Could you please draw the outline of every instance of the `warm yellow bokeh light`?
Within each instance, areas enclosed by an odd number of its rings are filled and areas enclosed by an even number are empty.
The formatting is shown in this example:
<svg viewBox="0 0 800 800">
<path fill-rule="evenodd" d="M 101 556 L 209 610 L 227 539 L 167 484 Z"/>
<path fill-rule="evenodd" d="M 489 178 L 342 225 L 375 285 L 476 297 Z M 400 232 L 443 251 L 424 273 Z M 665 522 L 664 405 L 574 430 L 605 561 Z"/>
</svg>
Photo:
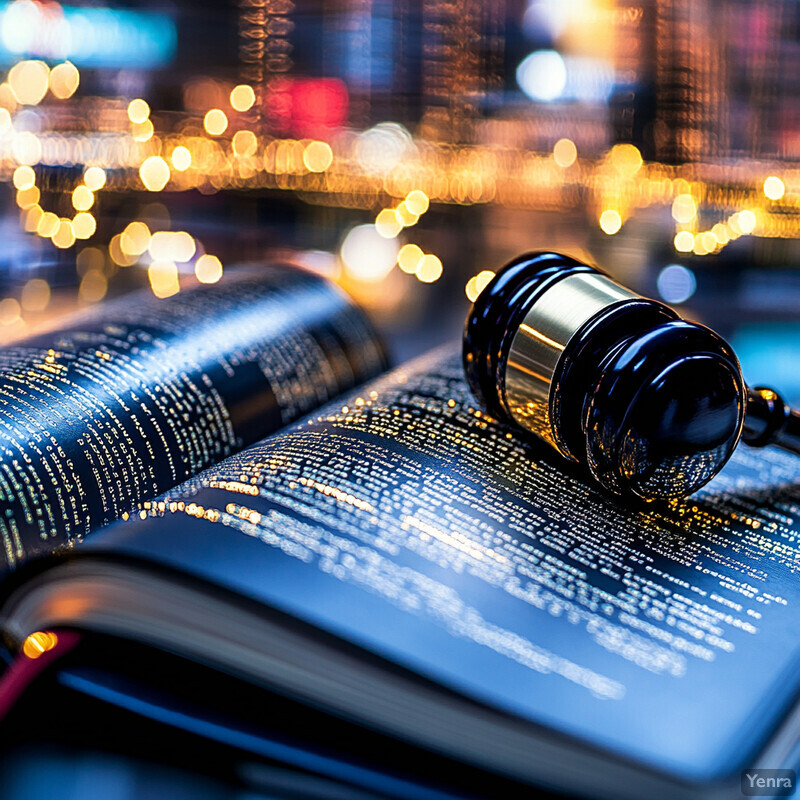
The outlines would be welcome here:
<svg viewBox="0 0 800 800">
<path fill-rule="evenodd" d="M 23 655 L 30 659 L 36 659 L 56 647 L 58 640 L 57 635 L 51 632 L 40 631 L 30 634 L 24 641 L 21 648 Z"/>
<path fill-rule="evenodd" d="M 90 238 L 95 234 L 97 225 L 94 216 L 88 212 L 79 212 L 72 220 L 73 229 L 76 239 L 85 240 Z"/>
<path fill-rule="evenodd" d="M 230 104 L 233 109 L 240 112 L 246 112 L 254 105 L 256 98 L 255 93 L 251 86 L 242 84 L 235 87 L 230 94 Z"/>
<path fill-rule="evenodd" d="M 333 151 L 329 144 L 319 141 L 312 141 L 306 147 L 303 153 L 303 163 L 309 171 L 317 173 L 323 172 L 329 168 L 333 161 Z"/>
<path fill-rule="evenodd" d="M 713 253 L 717 246 L 717 241 L 715 235 L 710 231 L 699 232 L 694 238 L 692 253 L 701 256 Z"/>
<path fill-rule="evenodd" d="M 691 222 L 697 214 L 697 206 L 693 197 L 689 194 L 678 194 L 672 202 L 671 212 L 673 219 L 679 223 L 685 224 Z"/>
<path fill-rule="evenodd" d="M 120 234 L 113 236 L 108 246 L 109 255 L 114 263 L 123 267 L 131 266 L 137 262 L 138 257 L 124 252 L 121 245 L 122 235 Z"/>
<path fill-rule="evenodd" d="M 394 209 L 383 209 L 377 216 L 375 222 L 375 228 L 379 235 L 388 239 L 395 238 L 400 232 L 403 226 L 396 214 Z"/>
<path fill-rule="evenodd" d="M 153 137 L 154 131 L 152 120 L 148 119 L 140 123 L 133 123 L 131 127 L 131 135 L 134 140 L 141 143 L 149 141 Z"/>
<path fill-rule="evenodd" d="M 577 150 L 576 146 L 572 140 L 567 138 L 562 138 L 555 143 L 553 150 L 553 156 L 557 165 L 565 169 L 574 164 L 577 159 Z"/>
<path fill-rule="evenodd" d="M 148 268 L 148 276 L 153 293 L 156 297 L 163 298 L 171 296 L 179 292 L 180 290 L 177 267 L 175 263 L 170 261 L 153 261 Z"/>
<path fill-rule="evenodd" d="M 30 166 L 24 165 L 16 168 L 13 174 L 13 185 L 19 190 L 27 189 L 35 185 L 36 177 L 34 170 Z"/>
<path fill-rule="evenodd" d="M 215 255 L 205 254 L 198 258 L 195 264 L 195 275 L 200 283 L 211 284 L 218 282 L 222 276 L 223 272 L 223 267 L 221 261 Z"/>
<path fill-rule="evenodd" d="M 169 181 L 170 177 L 170 169 L 166 161 L 160 156 L 153 155 L 147 158 L 140 166 L 139 173 L 142 182 L 149 191 L 156 192 L 162 191 Z"/>
<path fill-rule="evenodd" d="M 135 124 L 140 124 L 145 122 L 150 117 L 150 108 L 146 101 L 140 98 L 136 98 L 129 103 L 127 110 L 128 117 L 131 122 Z"/>
<path fill-rule="evenodd" d="M 82 248 L 76 257 L 76 270 L 79 276 L 84 276 L 88 271 L 93 269 L 102 271 L 105 265 L 105 256 L 102 250 L 97 247 L 90 246 Z"/>
<path fill-rule="evenodd" d="M 739 212 L 738 217 L 738 225 L 744 235 L 752 233 L 756 226 L 757 222 L 757 218 L 753 211 L 746 209 Z"/>
<path fill-rule="evenodd" d="M 405 202 L 401 202 L 395 210 L 395 214 L 399 222 L 405 227 L 410 227 L 416 224 L 419 218 L 419 216 L 411 211 Z"/>
<path fill-rule="evenodd" d="M 71 220 L 66 218 L 61 218 L 58 227 L 55 232 L 51 237 L 53 244 L 60 249 L 66 249 L 74 245 L 76 238 Z"/>
<path fill-rule="evenodd" d="M 9 132 L 12 128 L 13 125 L 11 115 L 7 109 L 0 107 L 0 133 Z"/>
<path fill-rule="evenodd" d="M 31 166 L 39 162 L 42 157 L 42 145 L 38 136 L 30 131 L 24 131 L 14 135 L 12 141 L 12 153 L 15 159 L 18 164 Z"/>
<path fill-rule="evenodd" d="M 429 209 L 429 199 L 426 193 L 419 188 L 408 193 L 404 201 L 408 209 L 414 214 L 421 216 Z"/>
<path fill-rule="evenodd" d="M 770 176 L 765 179 L 763 186 L 764 195 L 771 200 L 777 200 L 782 198 L 785 193 L 785 185 L 782 179 L 776 176 Z"/>
<path fill-rule="evenodd" d="M 469 280 L 466 285 L 465 290 L 467 297 L 473 303 L 494 277 L 495 273 L 490 270 L 483 270 Z"/>
<path fill-rule="evenodd" d="M 226 114 L 220 109 L 211 109 L 206 114 L 204 118 L 204 127 L 207 133 L 214 136 L 218 136 L 225 132 L 228 126 L 228 120 Z"/>
<path fill-rule="evenodd" d="M 36 233 L 40 221 L 44 213 L 43 209 L 38 204 L 32 206 L 25 211 L 25 215 L 23 227 L 26 232 L 31 233 Z"/>
<path fill-rule="evenodd" d="M 436 256 L 432 254 L 425 254 L 420 261 L 416 270 L 416 275 L 419 280 L 424 283 L 432 283 L 439 279 L 443 271 L 443 266 L 441 260 Z"/>
<path fill-rule="evenodd" d="M 49 69 L 44 61 L 34 60 L 27 60 L 16 63 L 10 70 L 7 79 L 14 96 L 19 103 L 25 105 L 37 105 L 44 97 L 47 92 L 49 84 Z"/>
<path fill-rule="evenodd" d="M 87 271 L 84 275 L 79 286 L 79 299 L 85 303 L 94 303 L 102 300 L 107 291 L 107 279 L 100 269 L 92 268 Z"/>
<path fill-rule="evenodd" d="M 18 105 L 18 103 L 8 82 L 0 83 L 0 107 L 5 110 L 11 113 L 16 112 Z"/>
<path fill-rule="evenodd" d="M 45 310 L 49 303 L 51 294 L 50 285 L 46 280 L 39 278 L 35 278 L 26 282 L 22 289 L 21 296 L 21 306 L 25 311 L 40 312 Z"/>
<path fill-rule="evenodd" d="M 707 255 L 709 252 L 700 234 L 695 235 L 692 250 L 691 252 L 699 256 Z"/>
<path fill-rule="evenodd" d="M 0 325 L 12 325 L 20 321 L 21 315 L 21 308 L 19 302 L 14 298 L 8 297 L 0 301 Z"/>
<path fill-rule="evenodd" d="M 120 248 L 126 256 L 139 256 L 145 252 L 149 248 L 151 237 L 151 233 L 148 227 L 144 222 L 138 221 L 134 221 L 128 224 L 120 236 Z"/>
<path fill-rule="evenodd" d="M 599 220 L 599 224 L 602 231 L 608 235 L 613 235 L 619 232 L 622 226 L 622 218 L 618 211 L 611 209 L 606 209 L 601 214 Z"/>
<path fill-rule="evenodd" d="M 87 211 L 94 205 L 94 193 L 84 184 L 78 186 L 73 190 L 72 197 L 72 206 L 78 211 Z"/>
<path fill-rule="evenodd" d="M 624 177 L 633 177 L 639 170 L 643 164 L 643 160 L 640 152 L 635 145 L 625 143 L 615 145 L 610 152 L 609 157 L 616 168 Z"/>
<path fill-rule="evenodd" d="M 49 238 L 55 234 L 59 226 L 59 217 L 53 213 L 48 211 L 43 214 L 40 219 L 36 230 L 37 234 L 44 238 Z"/>
<path fill-rule="evenodd" d="M 399 251 L 397 257 L 397 262 L 401 270 L 408 274 L 414 274 L 420 262 L 424 255 L 424 253 L 420 247 L 413 243 L 409 243 L 402 246 Z"/>
<path fill-rule="evenodd" d="M 192 155 L 189 149 L 184 146 L 176 146 L 172 152 L 171 159 L 174 168 L 179 171 L 182 172 L 188 169 L 192 163 Z"/>
<path fill-rule="evenodd" d="M 65 62 L 55 66 L 50 72 L 49 77 L 49 87 L 52 94 L 59 99 L 67 99 L 73 95 L 79 86 L 80 80 L 80 75 L 78 69 L 70 62 Z"/>
<path fill-rule="evenodd" d="M 34 185 L 32 185 L 27 188 L 18 190 L 16 194 L 16 202 L 20 209 L 27 209 L 38 204 L 40 199 L 40 190 Z"/>
<path fill-rule="evenodd" d="M 105 186 L 107 178 L 105 170 L 98 166 L 91 166 L 85 171 L 84 178 L 84 183 L 92 192 L 96 192 Z"/>
<path fill-rule="evenodd" d="M 149 243 L 149 254 L 156 261 L 188 262 L 196 253 L 196 243 L 193 237 L 187 232 L 177 232 L 161 231 L 153 234 Z"/>
<path fill-rule="evenodd" d="M 731 231 L 725 223 L 717 223 L 712 227 L 711 231 L 715 237 L 716 241 L 719 245 L 723 246 L 729 242 L 731 238 Z"/>
<path fill-rule="evenodd" d="M 673 242 L 674 247 L 677 251 L 686 253 L 691 252 L 694 245 L 694 235 L 689 231 L 684 230 L 678 232 L 675 236 Z"/>
<path fill-rule="evenodd" d="M 377 283 L 387 277 L 396 264 L 399 248 L 396 238 L 386 238 L 379 235 L 374 225 L 357 225 L 349 231 L 343 240 L 339 253 L 341 262 L 350 278 L 362 283 Z"/>
<path fill-rule="evenodd" d="M 251 157 L 256 153 L 258 142 L 254 133 L 249 130 L 242 130 L 233 135 L 232 148 L 234 154 L 239 157 Z"/>
</svg>

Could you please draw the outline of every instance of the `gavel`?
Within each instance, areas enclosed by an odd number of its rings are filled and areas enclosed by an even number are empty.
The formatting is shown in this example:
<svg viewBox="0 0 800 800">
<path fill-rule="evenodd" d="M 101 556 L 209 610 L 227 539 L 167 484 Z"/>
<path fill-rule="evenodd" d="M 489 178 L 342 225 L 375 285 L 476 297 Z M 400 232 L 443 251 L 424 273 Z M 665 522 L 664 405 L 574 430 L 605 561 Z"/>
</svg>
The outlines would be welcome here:
<svg viewBox="0 0 800 800">
<path fill-rule="evenodd" d="M 751 446 L 775 445 L 800 454 L 800 412 L 790 408 L 772 388 L 746 386 L 739 363 L 729 343 L 706 326 L 685 320 L 668 306 L 630 291 L 597 268 L 556 252 L 537 252 L 518 257 L 499 271 L 476 299 L 466 319 L 463 347 L 463 364 L 470 389 L 488 413 L 534 434 L 566 459 L 579 464 L 605 489 L 622 498 L 653 501 L 686 497 L 707 483 L 721 470 L 740 440 Z"/>
</svg>

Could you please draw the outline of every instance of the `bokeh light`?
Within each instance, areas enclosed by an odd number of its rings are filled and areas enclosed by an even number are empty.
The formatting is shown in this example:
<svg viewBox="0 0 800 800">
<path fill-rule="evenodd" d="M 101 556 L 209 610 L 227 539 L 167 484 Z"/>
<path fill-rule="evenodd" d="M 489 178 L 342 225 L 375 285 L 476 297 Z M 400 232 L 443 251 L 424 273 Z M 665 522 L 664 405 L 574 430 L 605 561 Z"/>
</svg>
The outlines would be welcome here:
<svg viewBox="0 0 800 800">
<path fill-rule="evenodd" d="M 194 239 L 188 232 L 178 232 L 161 231 L 152 234 L 148 247 L 150 255 L 155 261 L 170 262 L 189 262 L 196 252 L 196 244 Z"/>
<path fill-rule="evenodd" d="M 42 215 L 37 226 L 36 232 L 43 238 L 50 238 L 55 234 L 59 227 L 59 217 L 52 212 L 46 210 Z"/>
<path fill-rule="evenodd" d="M 7 297 L 0 301 L 0 325 L 7 326 L 13 325 L 19 321 L 21 317 L 21 309 L 19 301 L 11 297 Z"/>
<path fill-rule="evenodd" d="M 329 144 L 319 141 L 312 141 L 305 148 L 303 154 L 303 163 L 309 171 L 318 173 L 323 172 L 329 168 L 333 161 L 333 151 Z"/>
<path fill-rule="evenodd" d="M 180 290 L 179 278 L 176 264 L 171 261 L 153 261 L 148 268 L 148 277 L 153 294 L 157 297 L 164 298 L 177 294 Z"/>
<path fill-rule="evenodd" d="M 553 156 L 557 165 L 565 169 L 573 165 L 577 159 L 577 148 L 574 142 L 568 138 L 562 138 L 557 141 L 553 149 Z"/>
<path fill-rule="evenodd" d="M 785 193 L 785 185 L 782 179 L 777 176 L 768 176 L 763 183 L 763 190 L 764 194 L 768 199 L 775 200 L 781 199 Z"/>
<path fill-rule="evenodd" d="M 198 258 L 195 264 L 195 274 L 199 282 L 207 284 L 212 284 L 217 282 L 221 279 L 223 272 L 223 266 L 219 258 L 213 255 L 205 254 Z"/>
<path fill-rule="evenodd" d="M 667 303 L 678 304 L 685 302 L 693 295 L 696 289 L 696 278 L 691 270 L 679 264 L 672 264 L 663 268 L 660 272 L 657 279 L 657 288 L 660 295 Z"/>
<path fill-rule="evenodd" d="M 378 233 L 374 225 L 359 225 L 350 230 L 343 241 L 340 251 L 340 258 L 349 276 L 359 281 L 368 282 L 376 282 L 385 278 L 395 265 L 399 249 L 396 239 L 384 237 Z"/>
<path fill-rule="evenodd" d="M 91 213 L 85 212 L 78 212 L 72 220 L 73 231 L 75 235 L 76 239 L 85 240 L 89 239 L 95 234 L 97 226 L 95 217 Z"/>
<path fill-rule="evenodd" d="M 693 197 L 689 194 L 684 193 L 676 196 L 672 204 L 671 211 L 673 219 L 679 223 L 686 224 L 692 221 L 697 213 L 697 205 Z"/>
<path fill-rule="evenodd" d="M 56 634 L 51 632 L 40 631 L 31 634 L 27 636 L 22 645 L 21 650 L 24 656 L 30 659 L 36 659 L 40 657 L 57 646 L 58 642 L 58 638 Z"/>
<path fill-rule="evenodd" d="M 150 113 L 150 108 L 147 102 L 139 97 L 129 102 L 127 109 L 127 114 L 131 123 L 137 124 L 141 124 L 148 120 Z"/>
<path fill-rule="evenodd" d="M 72 204 L 75 209 L 79 211 L 87 211 L 94 205 L 94 193 L 85 185 L 81 184 L 74 189 L 72 193 Z"/>
<path fill-rule="evenodd" d="M 147 142 L 154 136 L 154 126 L 151 120 L 147 119 L 140 123 L 133 123 L 131 127 L 131 135 L 135 142 Z"/>
<path fill-rule="evenodd" d="M 119 242 L 121 251 L 127 256 L 139 256 L 149 249 L 151 238 L 151 233 L 148 226 L 143 221 L 134 221 L 129 223 L 121 234 Z"/>
<path fill-rule="evenodd" d="M 216 136 L 222 135 L 226 130 L 228 126 L 228 120 L 226 114 L 220 109 L 211 109 L 205 115 L 203 124 L 206 131 L 209 135 Z"/>
<path fill-rule="evenodd" d="M 254 89 L 248 85 L 237 85 L 231 92 L 229 98 L 231 107 L 238 112 L 247 112 L 254 104 L 256 99 Z"/>
<path fill-rule="evenodd" d="M 409 192 L 404 200 L 405 204 L 410 211 L 418 216 L 426 213 L 429 207 L 430 202 L 426 193 L 418 188 Z"/>
<path fill-rule="evenodd" d="M 561 54 L 554 50 L 541 50 L 529 54 L 519 65 L 516 72 L 518 85 L 527 96 L 534 100 L 542 102 L 552 102 L 561 96 L 566 86 L 567 80 L 567 71 L 565 62 Z"/>
<path fill-rule="evenodd" d="M 186 171 L 192 165 L 192 157 L 191 152 L 186 146 L 179 145 L 172 150 L 171 160 L 174 168 L 180 172 Z"/>
<path fill-rule="evenodd" d="M 466 295 L 470 302 L 474 302 L 494 277 L 495 273 L 490 270 L 483 270 L 476 275 L 470 278 L 466 285 L 465 290 Z"/>
<path fill-rule="evenodd" d="M 19 190 L 27 189 L 34 186 L 36 181 L 36 176 L 34 171 L 30 166 L 24 165 L 16 168 L 13 174 L 12 181 L 15 187 Z"/>
<path fill-rule="evenodd" d="M 92 166 L 87 168 L 84 174 L 84 184 L 93 192 L 97 192 L 105 186 L 107 178 L 105 170 L 98 166 Z"/>
<path fill-rule="evenodd" d="M 618 211 L 614 209 L 606 209 L 601 214 L 599 220 L 599 224 L 602 231 L 608 235 L 613 235 L 619 232 L 622 226 L 622 218 Z"/>
<path fill-rule="evenodd" d="M 395 238 L 403 228 L 403 224 L 397 215 L 394 209 L 383 209 L 378 214 L 375 221 L 375 229 L 380 236 L 388 239 Z"/>
<path fill-rule="evenodd" d="M 80 301 L 86 303 L 94 303 L 98 302 L 104 298 L 107 292 L 108 282 L 106 277 L 101 270 L 92 268 L 83 275 L 79 286 L 78 295 Z"/>
<path fill-rule="evenodd" d="M 41 102 L 48 90 L 49 84 L 50 70 L 45 62 L 38 60 L 19 61 L 10 69 L 7 79 L 12 92 L 16 100 L 23 105 L 36 105 Z"/>
<path fill-rule="evenodd" d="M 130 266 L 134 264 L 139 260 L 137 255 L 125 252 L 122 246 L 122 234 L 116 234 L 111 239 L 108 245 L 108 249 L 109 255 L 113 263 L 119 266 L 124 267 Z"/>
<path fill-rule="evenodd" d="M 397 262 L 401 270 L 408 274 L 415 274 L 418 266 L 424 255 L 423 250 L 417 245 L 413 243 L 407 243 L 400 248 L 397 257 Z"/>
<path fill-rule="evenodd" d="M 38 163 L 42 157 L 42 145 L 38 136 L 32 132 L 28 131 L 24 131 L 14 135 L 12 143 L 12 153 L 15 159 L 18 164 L 32 166 Z"/>
<path fill-rule="evenodd" d="M 139 172 L 140 177 L 146 189 L 152 192 L 158 192 L 164 189 L 170 179 L 170 168 L 164 159 L 159 156 L 153 155 L 144 160 L 140 167 Z"/>
<path fill-rule="evenodd" d="M 694 244 L 694 235 L 689 231 L 684 230 L 679 232 L 674 236 L 673 245 L 677 251 L 685 253 L 691 252 Z"/>
<path fill-rule="evenodd" d="M 22 289 L 21 296 L 21 306 L 25 311 L 36 312 L 41 312 L 45 310 L 50 302 L 51 292 L 49 283 L 45 280 L 40 278 L 33 278 L 25 283 Z"/>
<path fill-rule="evenodd" d="M 419 280 L 424 283 L 432 283 L 438 280 L 441 276 L 443 272 L 443 266 L 441 260 L 436 256 L 432 254 L 425 254 L 419 262 L 416 271 L 416 275 Z"/>
<path fill-rule="evenodd" d="M 78 70 L 71 62 L 65 62 L 55 66 L 50 72 L 49 77 L 49 87 L 52 94 L 57 98 L 63 100 L 70 98 L 78 89 L 80 81 L 80 75 Z"/>
<path fill-rule="evenodd" d="M 249 130 L 241 130 L 234 134 L 232 141 L 232 149 L 234 154 L 239 157 L 250 157 L 256 154 L 258 143 L 257 138 L 253 132 Z"/>
<path fill-rule="evenodd" d="M 71 219 L 61 218 L 55 231 L 51 236 L 51 240 L 56 247 L 60 249 L 66 249 L 71 247 L 75 244 L 76 238 Z"/>
<path fill-rule="evenodd" d="M 745 209 L 738 213 L 738 225 L 744 235 L 750 234 L 755 230 L 757 223 L 757 219 L 755 213 L 749 209 Z"/>
</svg>

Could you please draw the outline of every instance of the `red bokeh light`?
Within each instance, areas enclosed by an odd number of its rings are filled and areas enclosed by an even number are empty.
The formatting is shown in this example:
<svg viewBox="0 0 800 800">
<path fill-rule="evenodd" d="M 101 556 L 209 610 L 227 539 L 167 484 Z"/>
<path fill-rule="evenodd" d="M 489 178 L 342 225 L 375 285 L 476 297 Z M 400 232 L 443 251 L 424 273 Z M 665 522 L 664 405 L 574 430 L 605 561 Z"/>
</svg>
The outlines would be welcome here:
<svg viewBox="0 0 800 800">
<path fill-rule="evenodd" d="M 338 79 L 326 78 L 305 79 L 301 78 L 283 78 L 273 82 L 264 99 L 264 110 L 270 125 L 276 133 L 304 138 L 326 138 L 336 129 L 344 125 L 347 119 L 349 100 L 347 89 L 344 83 Z"/>
</svg>

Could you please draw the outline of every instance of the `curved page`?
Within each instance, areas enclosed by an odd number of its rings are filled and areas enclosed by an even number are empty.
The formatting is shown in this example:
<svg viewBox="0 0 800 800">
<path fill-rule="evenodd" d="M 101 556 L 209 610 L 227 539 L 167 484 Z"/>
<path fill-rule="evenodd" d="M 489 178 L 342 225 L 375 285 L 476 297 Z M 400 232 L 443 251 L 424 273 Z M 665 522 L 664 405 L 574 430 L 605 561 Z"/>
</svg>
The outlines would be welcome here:
<svg viewBox="0 0 800 800">
<path fill-rule="evenodd" d="M 134 295 L 72 319 L 64 328 L 0 349 L 0 574 L 35 552 L 73 544 L 91 531 L 117 519 L 152 498 L 383 369 L 383 353 L 362 313 L 334 285 L 297 267 L 267 266 L 231 275 L 213 288 L 200 286 L 160 301 L 148 292 Z"/>
</svg>

